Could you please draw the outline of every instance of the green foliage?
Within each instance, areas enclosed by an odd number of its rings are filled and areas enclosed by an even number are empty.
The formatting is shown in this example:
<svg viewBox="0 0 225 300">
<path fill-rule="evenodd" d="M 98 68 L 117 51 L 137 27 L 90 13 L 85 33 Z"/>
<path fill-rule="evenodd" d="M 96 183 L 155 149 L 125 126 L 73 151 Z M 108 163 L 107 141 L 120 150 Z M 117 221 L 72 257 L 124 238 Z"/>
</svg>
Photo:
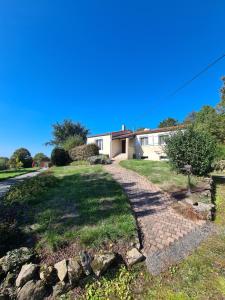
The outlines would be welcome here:
<svg viewBox="0 0 225 300">
<path fill-rule="evenodd" d="M 22 163 L 22 167 L 27 168 L 33 167 L 32 166 L 32 160 L 33 162 L 30 152 L 25 148 L 20 148 L 16 150 L 15 151 L 10 159 L 10 165 L 13 164 L 20 162 Z"/>
<path fill-rule="evenodd" d="M 37 166 L 40 166 L 42 162 L 46 162 L 51 160 L 43 153 L 37 153 L 33 158 L 33 160 Z"/>
<path fill-rule="evenodd" d="M 220 91 L 221 93 L 221 100 L 217 106 L 216 108 L 218 113 L 221 114 L 223 114 L 224 116 L 225 112 L 225 77 L 222 77 L 223 85 Z"/>
<path fill-rule="evenodd" d="M 67 151 L 66 152 L 63 148 L 59 148 L 57 147 L 53 149 L 51 155 L 51 161 L 53 165 L 58 166 L 64 166 L 68 164 L 69 162 L 69 157 Z"/>
<path fill-rule="evenodd" d="M 97 145 L 95 144 L 88 144 L 86 145 L 78 146 L 74 148 L 69 151 L 69 155 L 72 161 L 80 160 L 86 160 L 90 157 L 92 156 L 99 155 L 99 149 Z"/>
<path fill-rule="evenodd" d="M 216 155 L 216 159 L 217 161 L 221 160 L 225 160 L 225 145 L 221 144 L 218 144 L 217 146 Z"/>
<path fill-rule="evenodd" d="M 185 117 L 187 118 L 185 118 L 183 123 L 186 124 L 193 124 L 196 118 L 196 112 L 194 111 L 192 112 L 191 112 Z"/>
<path fill-rule="evenodd" d="M 96 164 L 101 164 L 105 165 L 106 164 L 110 164 L 111 162 L 111 161 L 107 155 L 95 155 L 97 156 L 92 156 L 87 159 L 88 161 L 91 165 Z"/>
<path fill-rule="evenodd" d="M 134 278 L 134 275 L 123 266 L 116 272 L 115 277 L 109 276 L 102 277 L 100 280 L 93 283 L 87 286 L 86 291 L 84 298 L 84 299 L 89 300 L 105 300 L 112 299 L 129 300 L 133 299 L 132 294 L 130 287 L 130 285 Z"/>
<path fill-rule="evenodd" d="M 165 119 L 159 123 L 158 127 L 161 128 L 168 127 L 177 126 L 178 124 L 178 120 L 174 119 L 175 118 L 167 117 L 169 118 Z"/>
<path fill-rule="evenodd" d="M 17 225 L 17 223 L 15 220 L 11 221 L 1 220 L 0 225 L 0 256 L 3 256 L 9 249 L 15 245 L 15 240 L 16 242 L 20 238 L 21 233 Z"/>
<path fill-rule="evenodd" d="M 8 169 L 9 165 L 9 159 L 6 157 L 0 157 L 0 170 L 4 170 Z"/>
<path fill-rule="evenodd" d="M 184 131 L 180 131 L 173 135 L 167 140 L 167 144 L 165 150 L 173 166 L 180 172 L 184 172 L 183 168 L 187 164 L 192 166 L 192 173 L 195 175 L 206 175 L 211 171 L 211 167 L 212 163 L 215 158 L 216 154 L 216 145 L 215 141 L 210 134 L 194 130 L 191 126 Z"/>
<path fill-rule="evenodd" d="M 62 145 L 63 148 L 67 151 L 68 151 L 76 147 L 77 146 L 83 145 L 84 144 L 84 140 L 81 136 L 77 135 L 73 135 L 75 136 L 69 136 Z"/>
<path fill-rule="evenodd" d="M 216 162 L 213 164 L 213 169 L 216 171 L 222 172 L 225 171 L 225 160 L 221 160 Z"/>
<path fill-rule="evenodd" d="M 25 181 L 16 185 L 12 186 L 9 190 L 5 195 L 3 199 L 5 204 L 20 203 L 36 203 L 40 198 L 43 195 L 47 192 L 49 188 L 57 186 L 58 180 L 56 177 L 49 175 L 45 175 L 47 176 L 38 176 L 28 179 Z"/>
<path fill-rule="evenodd" d="M 14 156 L 16 157 L 11 157 L 9 162 L 10 168 L 15 169 L 19 169 L 23 167 L 23 163 L 19 160 L 19 157 Z"/>
<path fill-rule="evenodd" d="M 76 123 L 70 120 L 64 120 L 61 124 L 57 122 L 56 124 L 53 124 L 53 135 L 54 139 L 49 142 L 46 143 L 46 145 L 54 145 L 58 146 L 63 147 L 63 145 L 69 137 L 74 136 L 79 136 L 84 140 L 82 141 L 86 142 L 88 132 L 90 131 L 84 126 L 78 122 Z"/>
</svg>

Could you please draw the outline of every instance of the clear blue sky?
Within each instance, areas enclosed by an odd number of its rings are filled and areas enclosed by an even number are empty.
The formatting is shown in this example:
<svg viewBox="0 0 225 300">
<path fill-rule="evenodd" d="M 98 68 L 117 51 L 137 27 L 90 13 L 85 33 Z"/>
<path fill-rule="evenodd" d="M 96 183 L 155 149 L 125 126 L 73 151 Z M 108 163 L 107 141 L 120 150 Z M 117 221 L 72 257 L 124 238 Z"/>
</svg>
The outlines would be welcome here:
<svg viewBox="0 0 225 300">
<path fill-rule="evenodd" d="M 5 155 L 9 156 L 18 147 L 27 147 L 33 154 L 42 151 L 48 154 L 51 149 L 42 145 L 51 138 L 51 124 L 67 118 L 84 123 L 94 133 L 116 130 L 124 123 L 130 128 L 141 126 L 153 128 L 157 126 L 159 121 L 169 116 L 182 120 L 188 112 L 199 109 L 204 104 L 215 105 L 219 100 L 220 77 L 225 74 L 225 59 L 211 69 L 174 97 L 166 98 L 167 95 L 213 60 L 225 52 L 225 0 L 156 1 L 108 0 L 83 1 L 52 0 L 2 1 L 0 3 L 0 156 Z"/>
</svg>

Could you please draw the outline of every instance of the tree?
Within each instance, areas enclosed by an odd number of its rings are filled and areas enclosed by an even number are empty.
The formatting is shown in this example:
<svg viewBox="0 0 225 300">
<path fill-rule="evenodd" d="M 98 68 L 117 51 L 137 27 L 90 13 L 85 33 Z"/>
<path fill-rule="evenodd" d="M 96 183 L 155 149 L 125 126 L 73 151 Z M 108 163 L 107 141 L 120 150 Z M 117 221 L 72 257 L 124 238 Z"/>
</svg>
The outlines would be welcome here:
<svg viewBox="0 0 225 300">
<path fill-rule="evenodd" d="M 168 127 L 177 126 L 178 124 L 178 120 L 174 119 L 175 118 L 167 117 L 169 118 L 165 119 L 159 123 L 158 127 L 161 128 Z"/>
<path fill-rule="evenodd" d="M 182 123 L 187 124 L 193 124 L 196 118 L 196 112 L 194 111 L 190 113 L 189 113 L 184 120 L 184 122 Z"/>
<path fill-rule="evenodd" d="M 65 150 L 68 151 L 74 148 L 74 147 L 79 146 L 84 144 L 84 140 L 81 136 L 77 135 L 73 135 L 75 136 L 69 136 L 62 145 Z"/>
<path fill-rule="evenodd" d="M 195 175 L 200 175 L 200 176 L 208 174 L 211 170 L 211 166 L 216 156 L 216 149 L 217 145 L 214 138 L 208 133 L 203 131 L 196 131 L 192 126 L 183 131 L 179 131 L 175 134 L 168 138 L 165 150 L 172 164 L 179 172 L 184 173 L 184 169 L 183 169 L 185 165 L 192 165 L 192 173 Z"/>
<path fill-rule="evenodd" d="M 221 93 L 221 99 L 219 103 L 216 108 L 218 113 L 224 115 L 225 113 L 225 77 L 222 77 L 223 85 L 220 91 Z"/>
<path fill-rule="evenodd" d="M 51 155 L 51 161 L 53 165 L 59 166 L 63 166 L 67 164 L 68 164 L 69 160 L 69 157 L 67 152 L 62 148 L 57 147 L 53 149 Z"/>
<path fill-rule="evenodd" d="M 22 167 L 27 168 L 32 167 L 32 160 L 33 162 L 30 152 L 25 148 L 20 148 L 16 150 L 15 151 L 10 159 L 11 160 L 16 160 L 18 157 L 18 162 L 19 160 L 22 164 Z"/>
<path fill-rule="evenodd" d="M 89 132 L 89 130 L 84 126 L 79 123 L 80 122 L 74 123 L 73 121 L 69 120 L 64 120 L 61 124 L 57 122 L 56 124 L 53 124 L 53 132 L 52 132 L 54 139 L 46 143 L 46 145 L 54 145 L 62 147 L 63 145 L 69 137 L 74 136 L 79 136 L 84 140 L 82 141 L 86 142 L 87 136 Z"/>
<path fill-rule="evenodd" d="M 17 169 L 19 169 L 23 167 L 23 163 L 20 161 L 18 156 L 13 156 L 15 157 L 11 157 L 9 161 L 10 168 Z"/>
<path fill-rule="evenodd" d="M 35 157 L 34 155 L 33 160 L 35 163 L 36 164 L 39 166 L 40 166 L 42 162 L 50 161 L 50 160 L 45 154 L 40 152 L 40 153 L 35 154 Z"/>
<path fill-rule="evenodd" d="M 0 157 L 0 170 L 3 170 L 8 169 L 9 165 L 9 159 L 6 157 Z"/>
</svg>

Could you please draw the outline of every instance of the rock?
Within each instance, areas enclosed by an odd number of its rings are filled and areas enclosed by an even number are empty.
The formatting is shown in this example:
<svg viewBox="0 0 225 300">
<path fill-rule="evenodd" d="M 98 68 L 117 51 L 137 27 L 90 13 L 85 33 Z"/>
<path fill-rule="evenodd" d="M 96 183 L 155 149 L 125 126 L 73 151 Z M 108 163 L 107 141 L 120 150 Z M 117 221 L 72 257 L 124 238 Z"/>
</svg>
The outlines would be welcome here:
<svg viewBox="0 0 225 300">
<path fill-rule="evenodd" d="M 215 207 L 213 204 L 207 204 L 199 202 L 195 205 L 193 205 L 193 209 L 194 211 L 197 215 L 199 219 L 206 220 L 212 220 L 213 211 Z"/>
<path fill-rule="evenodd" d="M 80 258 L 81 264 L 83 268 L 84 272 L 86 275 L 90 275 L 92 271 L 91 269 L 91 265 L 92 257 L 85 251 L 84 251 L 80 253 Z"/>
<path fill-rule="evenodd" d="M 0 300 L 3 299 L 16 299 L 16 288 L 14 286 L 15 281 L 16 277 L 16 275 L 10 272 L 9 271 L 6 277 L 2 283 L 0 287 Z"/>
<path fill-rule="evenodd" d="M 126 255 L 126 260 L 127 266 L 131 266 L 141 261 L 145 259 L 144 255 L 135 248 L 133 248 L 127 252 Z"/>
<path fill-rule="evenodd" d="M 36 279 L 39 267 L 37 265 L 30 263 L 32 264 L 27 264 L 23 265 L 18 276 L 16 280 L 16 286 L 19 287 L 23 286 L 25 283 L 31 280 Z"/>
<path fill-rule="evenodd" d="M 13 287 L 8 287 L 10 288 L 1 289 L 0 292 L 0 300 L 12 300 L 17 299 L 16 296 L 16 289 Z"/>
<path fill-rule="evenodd" d="M 77 258 L 70 258 L 68 261 L 68 276 L 70 284 L 75 285 L 73 284 L 77 283 L 84 273 L 83 269 L 81 265 L 78 261 Z"/>
<path fill-rule="evenodd" d="M 99 254 L 95 255 L 94 259 L 91 263 L 91 267 L 96 276 L 98 277 L 104 273 L 107 269 L 113 262 L 115 259 L 115 254 L 113 253 L 102 253 L 104 254 Z"/>
<path fill-rule="evenodd" d="M 32 281 L 28 281 L 20 290 L 17 296 L 17 299 L 20 300 L 43 300 L 47 293 L 47 289 L 45 283 L 41 280 L 36 281 L 30 280 Z"/>
<path fill-rule="evenodd" d="M 54 299 L 59 296 L 68 292 L 71 288 L 71 286 L 67 283 L 60 281 L 62 282 L 58 282 L 53 288 L 53 299 Z"/>
<path fill-rule="evenodd" d="M 34 254 L 32 250 L 25 247 L 23 247 L 21 248 L 12 250 L 12 251 L 7 252 L 6 256 L 5 256 L 0 259 L 0 265 L 3 271 L 6 273 L 9 271 L 13 270 L 22 266 L 23 264 L 28 262 L 32 260 L 33 257 L 34 259 Z"/>
<path fill-rule="evenodd" d="M 2 283 L 0 287 L 4 289 L 5 288 L 11 287 L 13 286 L 15 282 L 16 276 L 14 273 L 8 272 L 7 276 L 6 277 Z"/>
<path fill-rule="evenodd" d="M 58 281 L 57 270 L 52 266 L 43 265 L 40 269 L 40 279 L 46 282 L 47 286 L 48 285 L 54 286 Z"/>
<path fill-rule="evenodd" d="M 59 277 L 60 281 L 64 281 L 66 279 L 68 272 L 67 267 L 67 263 L 66 259 L 63 259 L 63 260 L 55 264 L 54 266 L 57 271 L 58 279 Z"/>
</svg>

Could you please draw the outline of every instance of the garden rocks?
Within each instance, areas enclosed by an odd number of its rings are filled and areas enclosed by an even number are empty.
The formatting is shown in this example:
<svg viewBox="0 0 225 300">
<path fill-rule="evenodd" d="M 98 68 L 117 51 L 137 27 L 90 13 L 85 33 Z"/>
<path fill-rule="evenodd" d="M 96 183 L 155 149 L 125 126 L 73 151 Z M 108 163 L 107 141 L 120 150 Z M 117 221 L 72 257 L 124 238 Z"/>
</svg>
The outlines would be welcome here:
<svg viewBox="0 0 225 300">
<path fill-rule="evenodd" d="M 27 282 L 31 280 L 36 278 L 37 277 L 38 269 L 39 269 L 38 265 L 32 264 L 26 264 L 24 265 L 23 265 L 19 274 L 16 280 L 16 287 L 20 287 L 24 285 Z"/>
<path fill-rule="evenodd" d="M 215 207 L 213 204 L 207 204 L 199 202 L 197 204 L 193 205 L 193 209 L 196 213 L 199 219 L 206 220 L 212 220 L 212 214 Z"/>
<path fill-rule="evenodd" d="M 25 247 L 23 247 L 21 248 L 12 250 L 12 251 L 7 252 L 6 256 L 2 257 L 0 260 L 0 269 L 1 269 L 6 273 L 11 270 L 17 269 L 19 267 L 25 263 L 29 262 L 30 261 L 34 258 L 34 254 L 32 250 Z"/>
<path fill-rule="evenodd" d="M 126 255 L 126 263 L 128 267 L 129 267 L 145 259 L 144 255 L 140 252 L 139 252 L 137 248 L 133 248 L 127 252 Z"/>
<path fill-rule="evenodd" d="M 68 261 L 68 276 L 70 284 L 74 285 L 74 284 L 78 282 L 80 278 L 84 275 L 84 271 L 81 265 L 76 258 L 70 258 Z"/>
<path fill-rule="evenodd" d="M 85 251 L 84 251 L 80 253 L 80 256 L 81 264 L 84 270 L 84 272 L 86 275 L 90 275 L 92 271 L 91 269 L 91 265 L 92 257 Z"/>
<path fill-rule="evenodd" d="M 71 285 L 68 283 L 62 282 L 58 282 L 53 288 L 53 298 L 55 299 L 57 297 L 66 293 L 70 290 L 71 290 Z"/>
<path fill-rule="evenodd" d="M 43 300 L 47 293 L 47 289 L 45 283 L 41 280 L 36 281 L 36 282 L 32 280 L 26 283 L 19 292 L 17 298 L 19 300 Z"/>
<path fill-rule="evenodd" d="M 99 254 L 95 256 L 93 261 L 91 263 L 91 267 L 96 276 L 98 277 L 103 274 L 114 261 L 115 259 L 115 254 L 113 253 L 102 253 L 104 254 Z"/>
<path fill-rule="evenodd" d="M 58 281 L 57 270 L 52 266 L 42 265 L 40 271 L 40 279 L 44 281 L 47 285 L 54 286 Z"/>
<path fill-rule="evenodd" d="M 54 266 L 57 271 L 57 274 L 60 281 L 64 281 L 66 279 L 67 275 L 67 262 L 65 259 L 55 264 Z"/>
</svg>

